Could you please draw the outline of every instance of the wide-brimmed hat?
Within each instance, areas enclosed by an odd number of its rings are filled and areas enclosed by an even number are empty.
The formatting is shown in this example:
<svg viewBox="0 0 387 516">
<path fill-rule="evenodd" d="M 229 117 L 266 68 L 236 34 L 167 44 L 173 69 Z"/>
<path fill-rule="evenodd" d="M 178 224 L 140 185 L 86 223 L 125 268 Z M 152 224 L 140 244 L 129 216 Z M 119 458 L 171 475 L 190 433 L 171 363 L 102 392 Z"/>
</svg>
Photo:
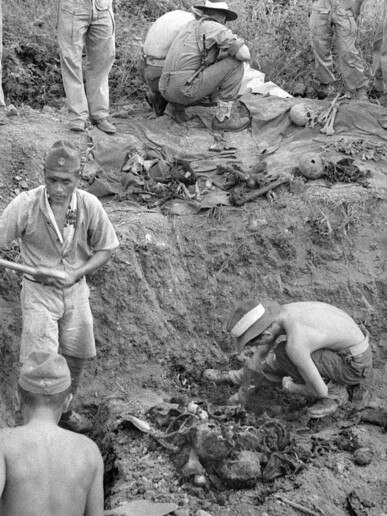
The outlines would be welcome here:
<svg viewBox="0 0 387 516">
<path fill-rule="evenodd" d="M 216 10 L 223 11 L 226 15 L 226 21 L 232 21 L 236 19 L 237 19 L 238 15 L 237 13 L 229 9 L 227 3 L 223 1 L 214 1 L 206 0 L 205 4 L 201 5 L 197 5 L 193 6 L 194 9 L 206 12 L 206 10 Z"/>
<path fill-rule="evenodd" d="M 277 317 L 281 311 L 281 307 L 277 302 L 272 302 L 263 304 L 257 299 L 246 301 L 236 307 L 227 324 L 227 329 L 237 340 L 238 351 L 242 352 L 246 344 L 251 340 L 259 336 Z"/>
<path fill-rule="evenodd" d="M 35 394 L 51 395 L 61 393 L 70 387 L 71 383 L 71 375 L 65 358 L 61 355 L 55 353 L 39 351 L 35 351 L 28 355 L 21 368 L 18 382 L 21 388 L 28 392 Z"/>
</svg>

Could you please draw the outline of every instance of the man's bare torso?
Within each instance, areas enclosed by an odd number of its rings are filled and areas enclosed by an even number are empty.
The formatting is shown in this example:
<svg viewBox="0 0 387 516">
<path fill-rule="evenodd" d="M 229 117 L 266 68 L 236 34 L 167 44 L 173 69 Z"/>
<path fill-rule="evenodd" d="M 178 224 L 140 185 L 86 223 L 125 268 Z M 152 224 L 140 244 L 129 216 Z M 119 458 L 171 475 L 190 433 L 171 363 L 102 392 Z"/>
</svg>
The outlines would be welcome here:
<svg viewBox="0 0 387 516">
<path fill-rule="evenodd" d="M 62 429 L 53 425 L 35 424 L 0 431 L 0 465 L 4 460 L 6 482 L 0 502 L 0 515 L 5 516 L 80 516 L 91 513 L 86 511 L 87 499 L 94 482 L 100 456 L 97 446 L 88 438 Z M 102 485 L 99 493 L 103 498 Z"/>
<path fill-rule="evenodd" d="M 283 305 L 279 319 L 286 333 L 288 344 L 297 347 L 301 344 L 305 351 L 313 352 L 323 348 L 335 351 L 340 351 L 351 347 L 361 343 L 364 339 L 364 335 L 353 319 L 343 311 L 338 308 L 328 304 L 320 302 L 297 302 Z"/>
</svg>

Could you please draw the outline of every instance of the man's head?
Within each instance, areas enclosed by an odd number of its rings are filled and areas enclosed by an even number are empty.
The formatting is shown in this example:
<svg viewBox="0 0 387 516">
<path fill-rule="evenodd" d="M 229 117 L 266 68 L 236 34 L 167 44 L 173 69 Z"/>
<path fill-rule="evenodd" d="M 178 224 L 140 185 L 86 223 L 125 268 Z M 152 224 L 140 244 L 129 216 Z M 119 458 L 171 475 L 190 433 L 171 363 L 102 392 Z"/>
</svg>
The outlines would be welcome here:
<svg viewBox="0 0 387 516">
<path fill-rule="evenodd" d="M 79 152 L 70 142 L 63 140 L 58 140 L 51 148 L 47 155 L 44 166 L 45 181 L 50 202 L 54 204 L 64 205 L 69 203 L 75 188 L 79 185 L 80 161 Z"/>
<path fill-rule="evenodd" d="M 58 408 L 62 407 L 67 399 L 69 404 L 71 397 L 70 391 L 71 381 L 71 375 L 65 358 L 59 354 L 40 351 L 36 351 L 29 354 L 26 359 L 21 368 L 18 382 L 21 401 L 22 406 L 27 405 L 31 407 L 42 405 Z"/>
<path fill-rule="evenodd" d="M 237 341 L 238 352 L 242 352 L 246 346 L 263 346 L 274 343 L 275 338 L 269 328 L 277 319 L 281 310 L 279 303 L 267 303 L 263 304 L 259 301 L 254 299 L 246 301 L 236 307 L 227 324 L 227 329 L 232 335 L 236 337 Z"/>
<path fill-rule="evenodd" d="M 193 9 L 200 11 L 203 15 L 215 18 L 216 20 L 221 22 L 232 21 L 237 19 L 238 15 L 233 11 L 229 10 L 226 2 L 222 1 L 212 0 L 214 1 L 206 0 L 205 4 L 201 5 L 195 5 Z"/>
</svg>

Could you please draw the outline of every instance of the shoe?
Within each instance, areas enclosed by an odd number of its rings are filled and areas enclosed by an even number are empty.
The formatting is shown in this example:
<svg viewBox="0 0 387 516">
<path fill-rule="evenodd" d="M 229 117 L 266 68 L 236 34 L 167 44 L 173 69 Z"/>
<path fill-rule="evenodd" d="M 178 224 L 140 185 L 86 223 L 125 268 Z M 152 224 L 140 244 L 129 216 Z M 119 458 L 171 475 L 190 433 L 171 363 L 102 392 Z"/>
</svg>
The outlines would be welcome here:
<svg viewBox="0 0 387 516">
<path fill-rule="evenodd" d="M 206 369 L 203 373 L 203 378 L 207 380 L 216 384 L 228 383 L 233 384 L 235 384 L 234 383 L 230 377 L 230 373 L 229 371 L 225 371 L 214 369 Z"/>
<path fill-rule="evenodd" d="M 250 124 L 250 117 L 241 115 L 237 109 L 234 101 L 223 101 L 218 98 L 217 105 L 212 123 L 212 129 L 216 131 L 225 132 L 237 132 L 246 129 Z"/>
<path fill-rule="evenodd" d="M 332 381 L 327 384 L 328 390 L 328 396 L 320 400 L 308 409 L 308 414 L 310 418 L 320 418 L 325 417 L 334 413 L 337 409 L 343 405 L 348 402 L 349 396 L 346 386 L 340 385 Z"/>
<path fill-rule="evenodd" d="M 84 120 L 80 119 L 77 119 L 70 122 L 69 127 L 70 130 L 76 132 L 84 132 L 86 127 L 86 124 Z"/>
<path fill-rule="evenodd" d="M 147 92 L 146 97 L 147 101 L 154 111 L 157 117 L 163 116 L 164 113 L 168 102 L 159 92 Z"/>
<path fill-rule="evenodd" d="M 369 101 L 369 99 L 366 88 L 360 88 L 356 90 L 356 97 L 358 101 L 367 102 Z"/>
<path fill-rule="evenodd" d="M 73 431 L 79 433 L 86 433 L 92 430 L 93 426 L 89 419 L 82 415 L 74 411 L 70 411 L 63 414 L 59 422 L 59 426 L 62 428 Z"/>
<path fill-rule="evenodd" d="M 328 398 L 323 398 L 308 409 L 308 414 L 311 419 L 316 419 L 325 417 L 334 413 L 339 407 L 338 403 L 334 399 Z"/>
<path fill-rule="evenodd" d="M 231 118 L 227 118 L 221 122 L 214 117 L 212 124 L 212 128 L 214 131 L 227 132 L 238 132 L 243 130 L 247 128 L 250 124 L 250 117 L 243 117 L 235 116 Z"/>
<path fill-rule="evenodd" d="M 107 134 L 115 134 L 116 132 L 116 128 L 106 117 L 105 119 L 95 120 L 93 122 L 94 125 L 100 130 L 106 133 Z"/>
</svg>

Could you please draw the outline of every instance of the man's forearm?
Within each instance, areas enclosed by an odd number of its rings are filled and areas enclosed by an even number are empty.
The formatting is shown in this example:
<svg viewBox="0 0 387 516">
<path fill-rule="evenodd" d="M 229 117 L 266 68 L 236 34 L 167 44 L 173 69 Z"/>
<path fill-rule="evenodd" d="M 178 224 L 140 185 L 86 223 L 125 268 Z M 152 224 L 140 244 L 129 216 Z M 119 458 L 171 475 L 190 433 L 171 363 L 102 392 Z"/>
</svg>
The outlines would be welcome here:
<svg viewBox="0 0 387 516">
<path fill-rule="evenodd" d="M 108 262 L 112 255 L 112 251 L 106 251 L 98 251 L 90 258 L 86 264 L 77 270 L 77 275 L 79 278 L 89 274 L 101 267 Z"/>
</svg>

